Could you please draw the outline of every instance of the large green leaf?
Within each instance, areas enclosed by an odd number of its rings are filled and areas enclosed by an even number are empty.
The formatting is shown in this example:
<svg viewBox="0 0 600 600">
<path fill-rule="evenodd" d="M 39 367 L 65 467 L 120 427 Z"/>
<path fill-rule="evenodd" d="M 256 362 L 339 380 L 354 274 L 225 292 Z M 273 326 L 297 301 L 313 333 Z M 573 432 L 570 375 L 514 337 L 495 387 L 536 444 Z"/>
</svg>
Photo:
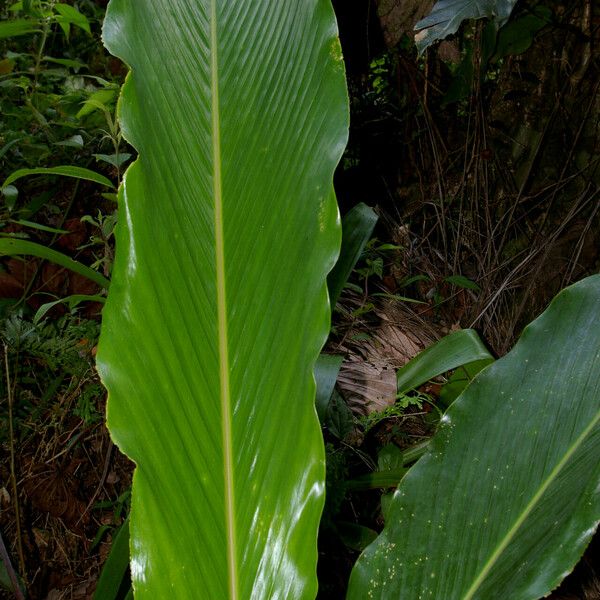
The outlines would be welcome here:
<svg viewBox="0 0 600 600">
<path fill-rule="evenodd" d="M 515 600 L 536 599 L 545 595 L 571 570 L 591 538 L 600 517 L 600 327 L 600 276 L 591 277 L 561 292 L 543 315 L 527 327 L 513 351 L 481 372 L 447 412 L 427 452 L 405 476 L 394 496 L 384 532 L 361 556 L 352 574 L 348 599 L 431 598 L 449 600 L 508 598 Z"/>
<path fill-rule="evenodd" d="M 117 251 L 98 355 L 99 370 L 109 392 L 108 423 L 115 442 L 136 462 L 130 523 L 132 580 L 137 598 L 215 599 L 310 598 L 316 594 L 316 536 L 324 494 L 324 449 L 314 405 L 313 366 L 330 327 L 325 276 L 334 264 L 340 243 L 339 219 L 331 179 L 347 138 L 347 101 L 341 52 L 331 1 L 275 2 L 268 0 L 111 0 L 105 22 L 104 39 L 109 50 L 132 66 L 120 99 L 122 131 L 140 154 L 128 171 L 121 191 Z"/>
<path fill-rule="evenodd" d="M 493 18 L 499 27 L 506 23 L 515 5 L 517 0 L 438 0 L 429 15 L 415 25 L 416 34 L 415 41 L 420 53 L 433 43 L 446 37 L 456 32 L 463 21 L 470 19 Z"/>
</svg>

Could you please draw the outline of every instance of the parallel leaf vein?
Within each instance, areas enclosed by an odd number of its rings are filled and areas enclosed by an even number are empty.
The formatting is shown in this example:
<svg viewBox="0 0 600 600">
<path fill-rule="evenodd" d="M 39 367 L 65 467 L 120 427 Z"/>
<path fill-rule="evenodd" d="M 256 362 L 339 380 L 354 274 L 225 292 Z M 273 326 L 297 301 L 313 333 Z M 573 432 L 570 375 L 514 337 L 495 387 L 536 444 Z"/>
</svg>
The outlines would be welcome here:
<svg viewBox="0 0 600 600">
<path fill-rule="evenodd" d="M 569 460 L 581 446 L 600 421 L 600 412 L 598 412 L 588 425 L 567 450 L 561 459 L 542 483 L 537 491 L 523 510 L 510 529 L 502 539 L 480 572 L 463 598 L 463 600 L 471 600 L 489 573 L 504 551 L 528 517 L 532 512 L 550 486 L 556 479 Z"/>
<path fill-rule="evenodd" d="M 221 156 L 220 107 L 219 100 L 218 41 L 216 0 L 211 0 L 210 28 L 212 140 L 215 237 L 216 279 L 218 324 L 219 370 L 221 421 L 222 429 L 226 535 L 227 539 L 228 587 L 230 600 L 237 600 L 238 596 L 236 553 L 236 541 L 234 499 L 232 430 L 231 400 L 230 395 L 227 321 L 223 215 Z"/>
</svg>

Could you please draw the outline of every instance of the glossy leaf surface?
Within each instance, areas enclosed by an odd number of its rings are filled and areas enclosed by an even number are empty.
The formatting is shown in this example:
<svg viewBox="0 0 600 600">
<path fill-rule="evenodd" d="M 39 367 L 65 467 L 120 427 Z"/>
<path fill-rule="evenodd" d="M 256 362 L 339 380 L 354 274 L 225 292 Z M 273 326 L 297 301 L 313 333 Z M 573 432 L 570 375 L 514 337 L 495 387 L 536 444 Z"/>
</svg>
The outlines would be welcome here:
<svg viewBox="0 0 600 600">
<path fill-rule="evenodd" d="M 130 523 L 132 579 L 136 598 L 213 599 L 312 598 L 316 592 L 316 538 L 324 491 L 324 450 L 314 404 L 313 366 L 330 327 L 325 276 L 334 264 L 340 243 L 339 219 L 331 179 L 346 142 L 348 117 L 343 62 L 330 0 L 294 2 L 207 0 L 111 0 L 103 35 L 108 49 L 129 64 L 132 70 L 120 98 L 120 116 L 123 133 L 139 152 L 139 158 L 127 172 L 121 193 L 116 259 L 98 355 L 98 367 L 109 391 L 108 422 L 114 441 L 136 462 Z"/>
<path fill-rule="evenodd" d="M 348 599 L 399 598 L 473 599 L 508 598 L 512 600 L 533 600 L 548 594 L 574 566 L 593 534 L 600 517 L 600 359 L 600 276 L 591 277 L 561 292 L 543 315 L 528 326 L 512 351 L 480 373 L 447 412 L 426 453 L 406 475 L 394 495 L 384 532 L 361 556 L 352 574 Z"/>
<path fill-rule="evenodd" d="M 422 52 L 433 43 L 457 32 L 463 21 L 470 19 L 493 18 L 498 26 L 502 26 L 508 20 L 517 0 L 438 0 L 434 6 L 430 14 L 415 25 L 416 34 L 415 39 L 418 50 Z"/>
</svg>

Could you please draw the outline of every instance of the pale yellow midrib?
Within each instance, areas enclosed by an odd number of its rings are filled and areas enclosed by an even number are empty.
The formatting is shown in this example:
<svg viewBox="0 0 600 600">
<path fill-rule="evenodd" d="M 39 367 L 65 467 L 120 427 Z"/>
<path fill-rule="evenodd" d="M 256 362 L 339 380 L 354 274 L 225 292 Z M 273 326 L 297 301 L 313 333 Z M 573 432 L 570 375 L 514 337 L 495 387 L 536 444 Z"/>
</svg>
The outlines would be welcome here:
<svg viewBox="0 0 600 600">
<path fill-rule="evenodd" d="M 238 595 L 235 525 L 232 438 L 232 426 L 230 396 L 226 296 L 222 193 L 221 153 L 220 140 L 220 119 L 217 38 L 217 19 L 216 0 L 211 0 L 211 45 L 211 93 L 213 170 L 215 235 L 216 272 L 219 360 L 220 398 L 222 426 L 226 532 L 227 540 L 228 586 L 230 600 L 238 600 Z"/>
<path fill-rule="evenodd" d="M 551 472 L 522 512 L 511 528 L 494 551 L 465 595 L 462 600 L 472 600 L 475 594 L 499 558 L 502 553 L 516 534 L 524 522 L 531 513 L 545 492 L 558 475 L 562 469 L 600 420 L 600 411 L 583 431 L 569 448 L 563 457 Z"/>
</svg>

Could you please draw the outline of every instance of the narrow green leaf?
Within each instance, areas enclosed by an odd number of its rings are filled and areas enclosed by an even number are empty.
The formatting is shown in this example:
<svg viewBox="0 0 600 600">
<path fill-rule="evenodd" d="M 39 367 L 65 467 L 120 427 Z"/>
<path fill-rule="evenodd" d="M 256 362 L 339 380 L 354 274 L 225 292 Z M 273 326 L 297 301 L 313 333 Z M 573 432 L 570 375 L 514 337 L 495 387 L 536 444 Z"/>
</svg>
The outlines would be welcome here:
<svg viewBox="0 0 600 600">
<path fill-rule="evenodd" d="M 349 490 L 365 490 L 381 488 L 397 487 L 400 481 L 407 471 L 407 469 L 400 468 L 375 471 L 345 482 Z"/>
<path fill-rule="evenodd" d="M 405 466 L 409 465 L 419 459 L 426 451 L 430 440 L 426 440 L 408 448 L 403 451 L 403 465 Z"/>
<path fill-rule="evenodd" d="M 50 62 L 56 64 L 57 64 L 75 69 L 80 69 L 87 66 L 86 64 L 80 61 L 71 59 L 61 58 L 56 58 L 48 56 L 45 56 L 42 60 L 46 62 Z"/>
<path fill-rule="evenodd" d="M 406 474 L 393 498 L 383 534 L 361 556 L 352 573 L 348 596 L 350 600 L 429 597 L 450 600 L 501 598 L 533 600 L 546 596 L 574 567 L 597 527 L 600 517 L 600 332 L 600 276 L 596 275 L 560 292 L 545 313 L 527 327 L 512 351 L 479 374 L 449 409 L 425 456 Z"/>
<path fill-rule="evenodd" d="M 66 255 L 47 247 L 37 243 L 25 240 L 9 238 L 0 238 L 0 256 L 7 255 L 11 256 L 20 255 L 25 255 L 34 256 L 55 263 L 90 279 L 107 290 L 111 282 L 101 274 L 87 266 L 79 262 L 72 259 Z"/>
<path fill-rule="evenodd" d="M 481 288 L 478 284 L 464 276 L 460 275 L 452 275 L 445 278 L 444 281 L 461 288 L 468 289 L 475 291 L 480 291 Z"/>
<path fill-rule="evenodd" d="M 137 599 L 183 599 L 314 598 L 316 591 L 316 538 L 324 491 L 324 447 L 315 409 L 314 363 L 330 329 L 325 277 L 337 258 L 340 235 L 331 179 L 347 138 L 347 104 L 342 57 L 330 0 L 294 2 L 207 0 L 157 0 L 149 1 L 111 0 L 104 25 L 104 40 L 110 51 L 132 66 L 119 103 L 122 131 L 140 155 L 128 170 L 120 193 L 114 280 L 104 312 L 97 366 L 109 391 L 108 422 L 112 437 L 137 466 L 133 484 L 131 518 L 132 579 Z"/>
<path fill-rule="evenodd" d="M 129 564 L 129 543 L 130 539 L 129 528 L 129 516 L 113 537 L 113 539 L 110 552 L 103 566 L 96 588 L 94 596 L 95 600 L 118 600 L 119 596 L 119 591 L 123 584 Z"/>
<path fill-rule="evenodd" d="M 25 227 L 29 227 L 38 230 L 53 233 L 63 234 L 67 234 L 71 233 L 67 230 L 64 230 L 51 227 L 37 223 L 22 219 L 14 220 L 11 219 L 10 222 L 15 223 L 21 225 Z"/>
<path fill-rule="evenodd" d="M 387 292 L 382 293 L 376 292 L 369 295 L 375 297 L 382 297 L 399 302 L 406 302 L 414 304 L 428 304 L 424 301 L 416 300 L 416 299 Z"/>
<path fill-rule="evenodd" d="M 407 287 L 412 284 L 420 281 L 431 282 L 431 277 L 421 274 L 419 275 L 411 276 L 404 279 L 400 282 L 399 287 Z"/>
<path fill-rule="evenodd" d="M 102 175 L 94 171 L 84 168 L 70 165 L 68 166 L 60 166 L 48 168 L 42 168 L 20 169 L 14 172 L 6 179 L 2 185 L 3 188 L 11 184 L 21 178 L 32 175 L 57 175 L 91 181 L 108 187 L 115 188 L 111 181 Z"/>
<path fill-rule="evenodd" d="M 397 392 L 400 394 L 416 388 L 433 378 L 458 367 L 474 361 L 486 359 L 492 362 L 493 358 L 475 331 L 471 329 L 465 329 L 450 334 L 420 353 L 399 370 L 397 374 Z"/>
<path fill-rule="evenodd" d="M 363 203 L 359 203 L 346 214 L 342 222 L 342 245 L 338 261 L 328 277 L 328 286 L 332 311 L 335 306 L 339 296 L 373 232 L 378 217 L 372 209 Z"/>
<path fill-rule="evenodd" d="M 348 489 L 357 490 L 367 490 L 372 489 L 396 487 L 408 470 L 405 466 L 412 462 L 423 454 L 427 444 L 422 444 L 407 451 L 403 451 L 393 444 L 388 444 L 381 448 L 378 454 L 377 470 L 361 476 L 347 482 Z"/>
<path fill-rule="evenodd" d="M 340 369 L 343 361 L 343 356 L 320 354 L 315 365 L 316 397 L 315 403 L 321 423 L 325 419 L 326 413 L 337 378 Z"/>
<path fill-rule="evenodd" d="M 83 295 L 80 294 L 76 295 L 71 295 L 42 305 L 36 312 L 33 319 L 34 324 L 40 322 L 48 312 L 50 310 L 55 306 L 62 303 L 65 303 L 69 305 L 69 309 L 72 310 L 82 302 L 90 302 L 105 303 L 105 297 L 97 295 Z"/>
</svg>

